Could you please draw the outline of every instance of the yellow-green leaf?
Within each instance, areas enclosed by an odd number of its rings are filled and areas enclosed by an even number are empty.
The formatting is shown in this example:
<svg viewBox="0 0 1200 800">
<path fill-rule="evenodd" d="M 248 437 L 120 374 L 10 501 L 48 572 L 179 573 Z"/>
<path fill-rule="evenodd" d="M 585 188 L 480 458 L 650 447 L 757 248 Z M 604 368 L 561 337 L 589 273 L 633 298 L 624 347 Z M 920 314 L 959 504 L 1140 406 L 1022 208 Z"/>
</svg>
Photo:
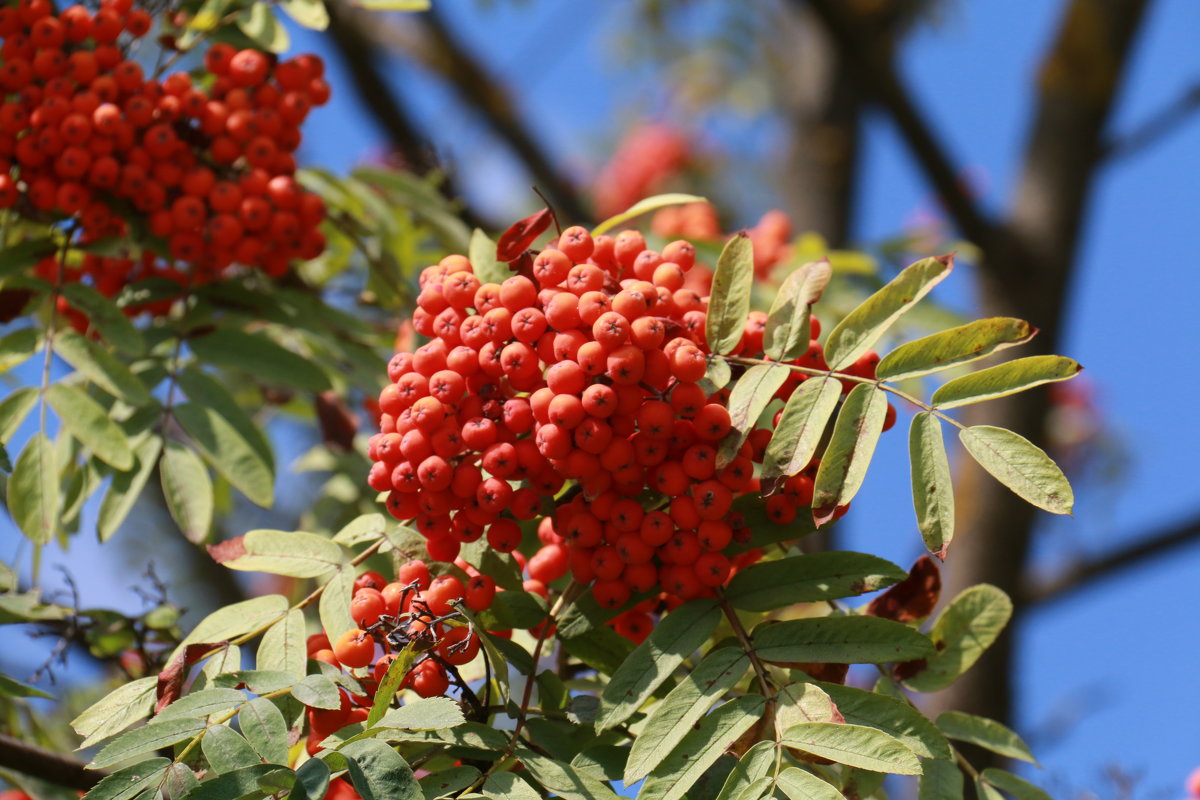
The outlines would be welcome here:
<svg viewBox="0 0 1200 800">
<path fill-rule="evenodd" d="M 829 333 L 825 343 L 825 357 L 830 369 L 840 370 L 851 365 L 877 341 L 895 321 L 928 293 L 934 286 L 948 275 L 953 265 L 953 256 L 941 256 L 921 260 L 904 269 L 891 281 L 853 310 Z"/>
<path fill-rule="evenodd" d="M 66 283 L 62 288 L 62 292 L 72 306 L 86 313 L 90 324 L 109 343 L 120 350 L 135 356 L 141 355 L 145 349 L 145 343 L 142 335 L 114 301 L 106 297 L 92 287 L 82 283 Z"/>
<path fill-rule="evenodd" d="M 272 469 L 250 441 L 214 408 L 186 402 L 175 407 L 171 413 L 193 440 L 201 453 L 230 483 L 253 502 L 265 508 L 273 505 L 274 477 Z"/>
<path fill-rule="evenodd" d="M 41 338 L 38 328 L 30 327 L 18 329 L 0 338 L 0 372 L 4 372 L 23 363 L 39 349 Z"/>
<path fill-rule="evenodd" d="M 160 475 L 163 492 L 169 512 L 187 539 L 194 544 L 202 544 L 208 537 L 213 519 L 213 489 L 207 469 L 201 459 L 193 452 L 177 442 L 168 441 L 162 457 Z"/>
<path fill-rule="evenodd" d="M 1038 764 L 1031 751 L 1018 734 L 1002 724 L 987 718 L 956 711 L 947 711 L 938 716 L 935 724 L 948 738 L 982 747 L 1000 755 Z"/>
<path fill-rule="evenodd" d="M 922 412 L 915 415 L 910 429 L 909 444 L 912 490 L 918 526 L 928 551 L 943 560 L 954 534 L 954 495 L 949 463 L 944 444 L 940 420 L 930 413 Z"/>
<path fill-rule="evenodd" d="M 276 19 L 273 9 L 265 3 L 252 3 L 238 15 L 237 25 L 246 36 L 269 52 L 276 53 L 283 53 L 289 48 L 290 38 L 285 27 Z"/>
<path fill-rule="evenodd" d="M 743 230 L 727 242 L 720 255 L 714 272 L 706 321 L 706 340 L 711 352 L 717 354 L 728 354 L 737 346 L 743 336 L 745 323 L 750 309 L 750 296 L 754 277 L 752 244 L 748 235 Z"/>
<path fill-rule="evenodd" d="M 1001 633 L 1012 614 L 1012 603 L 1004 591 L 988 584 L 978 584 L 963 591 L 939 615 L 929 635 L 937 650 L 936 654 L 928 658 L 922 671 L 904 680 L 906 686 L 918 692 L 933 692 L 947 687 L 972 666 Z"/>
<path fill-rule="evenodd" d="M 778 787 L 787 796 L 788 800 L 844 800 L 844 795 L 829 783 L 810 773 L 797 767 L 789 767 L 781 772 L 778 779 Z"/>
<path fill-rule="evenodd" d="M 73 330 L 64 330 L 56 335 L 53 341 L 55 352 L 91 381 L 110 394 L 134 406 L 140 406 L 150 401 L 150 396 L 145 386 L 127 366 L 102 347 Z"/>
<path fill-rule="evenodd" d="M 134 455 L 123 432 L 108 416 L 107 412 L 95 401 L 75 386 L 59 382 L 49 386 L 46 391 L 46 400 L 56 413 L 65 429 L 102 461 L 119 471 L 126 471 L 134 467 Z"/>
<path fill-rule="evenodd" d="M 762 482 L 765 488 L 778 478 L 796 474 L 805 468 L 812 459 L 840 396 L 841 386 L 837 379 L 825 376 L 807 379 L 789 398 L 765 453 L 762 470 Z"/>
<path fill-rule="evenodd" d="M 887 408 L 887 399 L 883 390 L 869 384 L 857 384 L 846 398 L 835 422 L 831 439 L 822 457 L 814 483 L 813 514 L 814 523 L 819 527 L 832 519 L 838 507 L 848 504 L 860 488 L 864 479 L 884 424 Z"/>
<path fill-rule="evenodd" d="M 318 608 L 320 621 L 325 632 L 332 642 L 348 630 L 356 627 L 350 612 L 350 603 L 353 584 L 356 574 L 354 567 L 347 564 L 341 567 L 327 583 L 321 596 Z"/>
<path fill-rule="evenodd" d="M 1081 371 L 1082 367 L 1072 359 L 1059 356 L 1044 355 L 1023 358 L 1000 364 L 951 380 L 937 390 L 932 397 L 932 404 L 942 410 L 1010 395 L 1043 384 L 1071 379 Z"/>
<path fill-rule="evenodd" d="M 280 6 L 292 19 L 302 26 L 314 30 L 321 31 L 326 29 L 329 24 L 329 16 L 322 0 L 282 0 Z"/>
<path fill-rule="evenodd" d="M 817 722 L 810 722 L 793 726 L 786 731 L 782 739 L 784 745 L 843 764 L 861 769 L 896 774 L 921 775 L 921 767 L 917 756 L 897 739 L 876 729 L 857 725 Z"/>
<path fill-rule="evenodd" d="M 136 446 L 134 453 L 137 462 L 136 469 L 115 474 L 101 504 L 97 524 L 97 531 L 101 542 L 107 541 L 115 533 L 130 511 L 146 484 L 158 461 L 162 446 L 163 440 L 157 436 L 149 436 Z"/>
<path fill-rule="evenodd" d="M 983 358 L 999 350 L 1027 342 L 1038 332 L 1028 322 L 1015 318 L 998 317 L 979 320 L 925 337 L 902 345 L 883 357 L 876 369 L 878 379 L 898 380 L 920 376 Z"/>
<path fill-rule="evenodd" d="M 790 361 L 804 355 L 809 346 L 811 338 L 811 326 L 810 322 L 811 306 L 819 300 L 832 275 L 832 268 L 827 259 L 805 263 L 788 275 L 783 282 L 769 311 L 764 336 L 764 352 L 769 358 L 779 361 Z"/>
<path fill-rule="evenodd" d="M 261 529 L 248 532 L 244 535 L 209 548 L 210 552 L 217 561 L 232 569 L 254 572 L 263 572 L 297 578 L 317 578 L 327 575 L 342 566 L 346 560 L 341 547 L 324 537 L 311 533 Z"/>
<path fill-rule="evenodd" d="M 7 482 L 6 494 L 8 510 L 13 520 L 21 531 L 36 544 L 43 545 L 51 542 L 58 527 L 58 518 L 61 501 L 57 455 L 54 444 L 42 433 L 37 433 L 28 441 L 17 460 L 12 473 Z"/>
<path fill-rule="evenodd" d="M 716 469 L 721 470 L 733 460 L 742 444 L 777 391 L 785 383 L 790 371 L 785 367 L 777 364 L 752 366 L 740 377 L 731 390 L 728 405 L 732 429 L 720 443 L 716 460 Z"/>
<path fill-rule="evenodd" d="M 271 384 L 294 387 L 308 391 L 319 392 L 330 388 L 329 378 L 323 370 L 312 361 L 284 347 L 263 334 L 227 329 L 215 331 L 189 341 L 189 346 L 199 359 L 211 364 L 248 373 L 258 379 Z"/>
<path fill-rule="evenodd" d="M 751 637 L 754 648 L 762 659 L 775 663 L 888 663 L 926 658 L 933 655 L 935 649 L 929 638 L 909 626 L 890 620 L 866 616 L 839 616 L 799 619 L 764 623 L 755 628 Z"/>
<path fill-rule="evenodd" d="M 703 202 L 707 202 L 706 198 L 699 196 L 681 193 L 669 193 L 649 197 L 637 202 L 627 210 L 607 219 L 596 226 L 592 231 L 592 236 L 598 236 L 629 220 L 638 216 L 667 206 Z"/>
<path fill-rule="evenodd" d="M 302 679 L 306 673 L 307 656 L 305 622 L 303 612 L 298 609 L 291 609 L 284 618 L 270 627 L 263 636 L 256 655 L 255 669 L 286 672 Z"/>
<path fill-rule="evenodd" d="M 468 253 L 473 272 L 481 283 L 501 283 L 513 274 L 505 263 L 499 261 L 496 256 L 496 243 L 489 238 L 483 230 L 476 228 L 471 235 Z"/>
<path fill-rule="evenodd" d="M 983 770 L 980 776 L 981 780 L 1005 792 L 1018 800 L 1052 800 L 1051 796 L 1039 787 L 1010 772 L 999 768 L 990 767 Z"/>
<path fill-rule="evenodd" d="M 1074 502 L 1073 491 L 1064 473 L 1045 452 L 1020 435 L 1006 429 L 992 426 L 979 425 L 960 430 L 959 438 L 965 448 L 981 467 L 1023 499 L 1037 507 L 1056 514 L 1071 514 Z"/>
</svg>

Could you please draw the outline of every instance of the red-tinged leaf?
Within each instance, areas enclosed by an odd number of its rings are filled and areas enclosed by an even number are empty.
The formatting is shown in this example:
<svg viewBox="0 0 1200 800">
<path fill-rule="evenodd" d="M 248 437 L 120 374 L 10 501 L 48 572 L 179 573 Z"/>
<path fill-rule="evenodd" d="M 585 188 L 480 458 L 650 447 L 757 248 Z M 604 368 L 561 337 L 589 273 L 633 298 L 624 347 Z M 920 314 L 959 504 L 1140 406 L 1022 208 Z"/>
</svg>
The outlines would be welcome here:
<svg viewBox="0 0 1200 800">
<path fill-rule="evenodd" d="M 906 623 L 923 619 L 931 614 L 939 598 L 941 585 L 940 571 L 935 561 L 929 555 L 923 555 L 914 564 L 907 578 L 889 589 L 871 601 L 866 610 L 867 614 Z"/>
<path fill-rule="evenodd" d="M 182 695 L 184 680 L 191 665 L 214 650 L 222 647 L 224 643 L 192 643 L 184 647 L 158 677 L 156 691 L 157 700 L 155 708 L 156 715 Z"/>
<path fill-rule="evenodd" d="M 511 225 L 500 237 L 497 244 L 497 258 L 501 261 L 510 262 L 522 255 L 543 232 L 547 230 L 553 218 L 553 214 L 547 207 Z"/>
<path fill-rule="evenodd" d="M 224 564 L 237 559 L 246 555 L 246 548 L 244 542 L 244 537 L 236 537 L 236 538 L 224 541 L 214 545 L 209 545 L 206 549 L 217 563 Z"/>
</svg>

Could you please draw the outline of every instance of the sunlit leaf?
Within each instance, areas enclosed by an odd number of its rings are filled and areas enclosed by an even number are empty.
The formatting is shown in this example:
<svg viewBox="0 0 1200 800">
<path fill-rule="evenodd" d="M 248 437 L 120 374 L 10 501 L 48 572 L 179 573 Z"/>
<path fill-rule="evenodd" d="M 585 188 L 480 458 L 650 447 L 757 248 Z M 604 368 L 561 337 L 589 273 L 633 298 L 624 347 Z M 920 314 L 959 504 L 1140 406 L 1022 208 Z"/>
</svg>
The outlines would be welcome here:
<svg viewBox="0 0 1200 800">
<path fill-rule="evenodd" d="M 346 758 L 350 781 L 363 800 L 424 800 L 424 796 L 410 766 L 394 749 L 382 742 L 368 738 L 346 744 L 338 752 Z"/>
<path fill-rule="evenodd" d="M 19 529 L 33 542 L 40 545 L 48 544 L 53 539 L 57 529 L 61 502 L 57 456 L 54 444 L 43 433 L 37 433 L 28 441 L 18 457 L 12 472 L 8 479 L 6 488 L 7 510 Z"/>
<path fill-rule="evenodd" d="M 809 347 L 811 339 L 811 305 L 819 300 L 832 274 L 831 265 L 827 260 L 807 262 L 789 274 L 782 283 L 769 311 L 764 336 L 764 352 L 768 358 L 778 361 L 791 361 L 805 354 Z"/>
<path fill-rule="evenodd" d="M 100 507 L 97 523 L 97 532 L 101 542 L 107 541 L 118 529 L 136 502 L 158 462 L 164 441 L 156 436 L 150 436 L 135 447 L 136 469 L 114 475 Z"/>
<path fill-rule="evenodd" d="M 734 607 L 751 611 L 768 611 L 801 602 L 816 602 L 854 596 L 886 587 L 904 579 L 907 573 L 895 564 L 871 555 L 845 551 L 832 551 L 823 553 L 803 554 L 752 565 L 736 573 L 726 588 L 727 599 Z"/>
<path fill-rule="evenodd" d="M 964 375 L 948 382 L 935 391 L 931 403 L 942 410 L 1006 396 L 1047 383 L 1067 380 L 1076 376 L 1083 368 L 1074 360 L 1059 356 L 1043 355 L 1017 359 Z"/>
<path fill-rule="evenodd" d="M 937 726 L 947 737 L 979 746 L 1006 757 L 1018 759 L 1036 764 L 1037 762 L 1028 747 L 1015 732 L 998 722 L 986 718 L 957 711 L 951 711 L 940 714 L 936 721 Z"/>
<path fill-rule="evenodd" d="M 162 457 L 160 475 L 162 487 L 168 510 L 185 537 L 194 544 L 200 544 L 208 538 L 213 516 L 213 490 L 207 468 L 196 454 L 177 442 L 167 441 Z"/>
<path fill-rule="evenodd" d="M 1020 497 L 1038 508 L 1057 514 L 1071 514 L 1075 498 L 1070 484 L 1063 472 L 1046 453 L 1023 437 L 1006 429 L 983 424 L 960 430 L 959 437 L 964 447 L 981 467 Z"/>
<path fill-rule="evenodd" d="M 921 260 L 904 269 L 886 285 L 845 316 L 829 334 L 825 341 L 825 357 L 830 369 L 840 370 L 851 365 L 878 341 L 894 322 L 930 291 L 934 286 L 948 275 L 953 265 L 953 256 L 941 256 Z"/>
<path fill-rule="evenodd" d="M 779 788 L 789 800 L 844 800 L 844 795 L 829 783 L 806 771 L 796 767 L 789 767 L 781 772 L 778 779 Z"/>
<path fill-rule="evenodd" d="M 732 429 L 720 443 L 716 460 L 716 469 L 721 470 L 730 463 L 775 394 L 788 378 L 790 371 L 782 365 L 753 365 L 739 378 L 732 388 L 727 406 L 730 416 Z"/>
<path fill-rule="evenodd" d="M 271 507 L 274 496 L 274 476 L 272 468 L 243 434 L 214 408 L 193 403 L 184 403 L 174 408 L 172 413 L 208 461 L 236 488 L 254 503 L 263 507 Z"/>
<path fill-rule="evenodd" d="M 73 330 L 63 330 L 54 337 L 54 351 L 86 377 L 106 392 L 134 406 L 140 406 L 150 401 L 150 396 L 145 386 L 128 367 L 105 349 Z"/>
<path fill-rule="evenodd" d="M 1002 590 L 987 584 L 978 584 L 963 591 L 939 615 L 929 635 L 937 648 L 936 654 L 928 658 L 922 670 L 904 681 L 909 688 L 922 692 L 933 692 L 947 687 L 972 666 L 1001 633 L 1012 614 L 1012 602 Z"/>
<path fill-rule="evenodd" d="M 311 533 L 260 529 L 210 547 L 209 552 L 218 562 L 229 568 L 242 571 L 263 572 L 297 578 L 316 578 L 326 575 L 342 566 L 346 559 L 341 547 L 324 537 Z"/>
<path fill-rule="evenodd" d="M 782 740 L 786 746 L 857 768 L 894 774 L 917 775 L 921 773 L 920 763 L 916 755 L 898 740 L 876 729 L 848 724 L 813 722 L 793 726 L 786 731 Z"/>
<path fill-rule="evenodd" d="M 913 660 L 933 655 L 934 649 L 930 639 L 907 625 L 879 618 L 863 616 L 841 616 L 790 620 L 760 624 L 752 633 L 752 642 L 761 659 L 775 663 L 882 663 Z"/>
<path fill-rule="evenodd" d="M 593 228 L 592 235 L 598 236 L 642 214 L 668 206 L 703 202 L 707 202 L 706 198 L 699 196 L 681 193 L 671 193 L 652 196 L 639 201 L 626 210 L 605 220 Z"/>
<path fill-rule="evenodd" d="M 214 365 L 247 373 L 264 382 L 282 386 L 292 386 L 306 391 L 320 392 L 330 388 L 329 378 L 323 370 L 312 361 L 282 346 L 263 334 L 230 329 L 219 329 L 189 340 L 189 346 L 199 359 Z"/>
<path fill-rule="evenodd" d="M 883 357 L 876 369 L 876 378 L 894 381 L 920 376 L 983 358 L 999 350 L 1029 341 L 1038 332 L 1027 322 L 1016 318 L 997 317 L 979 320 L 925 337 L 902 345 Z"/>
<path fill-rule="evenodd" d="M 886 394 L 877 387 L 867 384 L 857 384 L 846 398 L 835 422 L 831 438 L 822 457 L 814 483 L 814 495 L 812 503 L 814 523 L 820 526 L 833 519 L 837 508 L 848 504 L 857 493 L 864 479 L 884 424 L 887 407 Z"/>
<path fill-rule="evenodd" d="M 944 559 L 954 533 L 955 515 L 952 477 L 944 443 L 940 420 L 928 411 L 914 415 L 909 437 L 912 491 L 918 526 L 927 549 L 938 558 Z"/>
<path fill-rule="evenodd" d="M 276 18 L 273 10 L 268 4 L 252 3 L 237 16 L 237 26 L 249 38 L 268 52 L 282 53 L 289 49 L 290 38 L 285 27 Z"/>
<path fill-rule="evenodd" d="M 830 377 L 814 377 L 805 381 L 788 399 L 779 422 L 774 431 L 763 460 L 762 479 L 764 486 L 779 478 L 796 474 L 805 468 L 811 460 L 838 402 L 841 391 L 840 381 Z"/>
<path fill-rule="evenodd" d="M 1005 792 L 1018 800 L 1052 800 L 1051 796 L 1039 787 L 1008 771 L 998 768 L 990 767 L 983 770 L 980 776 L 981 780 Z"/>
<path fill-rule="evenodd" d="M 706 340 L 711 352 L 717 354 L 728 354 L 737 346 L 743 336 L 745 323 L 750 309 L 750 296 L 754 278 L 752 244 L 748 235 L 743 230 L 727 242 L 718 259 L 714 273 L 706 321 Z"/>
</svg>

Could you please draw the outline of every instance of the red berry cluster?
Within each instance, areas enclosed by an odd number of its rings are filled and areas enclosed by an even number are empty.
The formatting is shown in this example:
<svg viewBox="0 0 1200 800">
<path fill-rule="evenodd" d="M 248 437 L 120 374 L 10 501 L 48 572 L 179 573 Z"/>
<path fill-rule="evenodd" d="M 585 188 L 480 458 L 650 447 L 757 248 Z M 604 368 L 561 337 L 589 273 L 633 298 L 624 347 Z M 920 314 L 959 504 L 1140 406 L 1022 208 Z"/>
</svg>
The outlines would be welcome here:
<svg viewBox="0 0 1200 800">
<path fill-rule="evenodd" d="M 771 432 L 755 430 L 728 465 L 716 468 L 717 447 L 732 427 L 724 390 L 711 396 L 699 385 L 707 370 L 705 335 L 707 297 L 684 283 L 696 260 L 693 245 L 680 239 L 655 252 L 636 231 L 594 238 L 575 226 L 531 259 L 528 275 L 516 274 L 500 284 L 480 283 L 466 258 L 452 255 L 422 273 L 414 326 L 430 342 L 391 359 L 388 385 L 380 395 L 381 432 L 370 440 L 370 487 L 387 494 L 387 508 L 399 520 L 414 520 L 434 560 L 453 561 L 461 544 L 484 537 L 495 550 L 511 553 L 522 541 L 520 522 L 546 516 L 537 530 L 543 547 L 528 561 L 529 578 L 545 585 L 571 572 L 578 581 L 592 582 L 595 598 L 610 609 L 624 605 L 633 593 L 661 589 L 681 600 L 699 596 L 724 583 L 738 564 L 722 552 L 740 531 L 729 511 L 735 497 L 758 488 L 753 464 L 762 459 Z M 765 314 L 755 312 L 747 322 L 738 353 L 761 356 Z M 576 487 L 558 498 L 568 480 Z"/>
<path fill-rule="evenodd" d="M 451 604 L 460 599 L 471 611 L 482 611 L 490 607 L 497 590 L 494 580 L 473 570 L 466 583 L 453 573 L 434 577 L 423 560 L 412 560 L 397 569 L 396 580 L 389 582 L 378 572 L 368 570 L 357 577 L 349 610 L 356 626 L 331 643 L 323 633 L 308 638 L 309 656 L 340 668 L 371 669 L 371 676 L 364 684 L 369 694 L 360 700 L 349 696 L 343 714 L 311 710 L 310 751 L 330 733 L 353 721 L 353 703 L 371 706 L 375 688 L 387 672 L 398 651 L 412 642 L 421 653 L 402 685 L 427 698 L 444 694 L 450 686 L 452 668 L 470 663 L 480 652 L 479 635 L 463 624 L 462 617 Z"/>
<path fill-rule="evenodd" d="M 301 141 L 300 127 L 312 107 L 329 100 L 321 59 L 308 55 L 278 63 L 262 52 L 215 44 L 206 52 L 200 83 L 184 72 L 149 79 L 126 51 L 151 29 L 151 16 L 128 0 L 102 0 L 96 12 L 76 4 L 56 13 L 50 0 L 24 0 L 0 9 L 0 167 L 0 208 L 14 208 L 29 218 L 50 221 L 66 217 L 78 221 L 80 242 L 148 233 L 165 241 L 164 262 L 151 255 L 136 257 L 86 256 L 81 269 L 66 267 L 66 280 L 81 280 L 86 274 L 102 294 L 110 295 L 135 278 L 155 273 L 185 283 L 182 270 L 168 261 L 189 265 L 192 283 L 211 280 L 234 262 L 282 275 L 291 259 L 316 257 L 326 246 L 318 226 L 326 214 L 322 200 L 296 184 L 294 153 Z M 58 261 L 49 258 L 39 270 L 57 278 Z"/>
</svg>

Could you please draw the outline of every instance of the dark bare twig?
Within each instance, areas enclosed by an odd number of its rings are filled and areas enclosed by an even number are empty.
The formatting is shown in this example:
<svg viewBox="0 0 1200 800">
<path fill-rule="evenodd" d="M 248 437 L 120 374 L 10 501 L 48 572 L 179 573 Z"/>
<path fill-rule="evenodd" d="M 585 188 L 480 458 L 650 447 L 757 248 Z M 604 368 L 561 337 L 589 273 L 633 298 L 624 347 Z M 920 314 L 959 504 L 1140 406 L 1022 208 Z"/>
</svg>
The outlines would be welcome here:
<svg viewBox="0 0 1200 800">
<path fill-rule="evenodd" d="M 1200 108 L 1200 81 L 1186 88 L 1170 103 L 1150 116 L 1125 135 L 1113 137 L 1101 145 L 1098 159 L 1110 163 L 1135 155 L 1153 145 L 1172 133 L 1193 116 Z"/>
<path fill-rule="evenodd" d="M 0 733 L 0 766 L 67 788 L 86 791 L 93 787 L 109 773 L 103 771 L 89 769 L 81 762 L 40 747 Z"/>
<path fill-rule="evenodd" d="M 870 98 L 885 108 L 951 216 L 964 235 L 980 246 L 987 247 L 993 236 L 993 226 L 968 193 L 942 142 L 938 138 L 917 106 L 907 87 L 897 78 L 895 66 L 887 55 L 888 49 L 865 29 L 856 23 L 846 5 L 836 0 L 793 0 L 810 7 L 821 21 L 845 58 L 844 62 Z"/>
<path fill-rule="evenodd" d="M 1022 584 L 1020 596 L 1025 604 L 1042 604 L 1061 599 L 1073 592 L 1090 586 L 1097 580 L 1105 578 L 1155 557 L 1163 555 L 1179 547 L 1200 542 L 1200 515 L 1180 523 L 1155 532 L 1124 547 L 1118 548 L 1103 556 L 1079 561 L 1053 577 L 1045 580 L 1027 579 Z"/>
</svg>

